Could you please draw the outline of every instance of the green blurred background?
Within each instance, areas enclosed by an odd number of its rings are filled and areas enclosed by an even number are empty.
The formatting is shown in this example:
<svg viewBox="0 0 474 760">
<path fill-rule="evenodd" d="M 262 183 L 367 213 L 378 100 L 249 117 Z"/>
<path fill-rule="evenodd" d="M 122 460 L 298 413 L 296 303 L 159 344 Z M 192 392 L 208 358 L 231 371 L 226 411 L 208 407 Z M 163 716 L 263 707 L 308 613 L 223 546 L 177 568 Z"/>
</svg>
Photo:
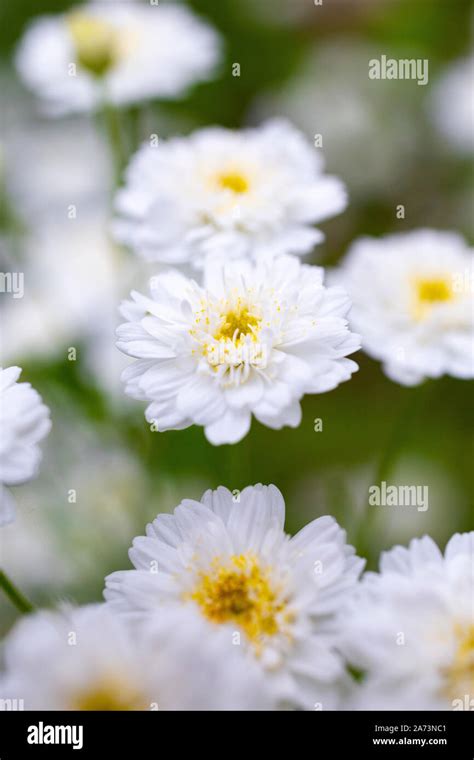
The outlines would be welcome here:
<svg viewBox="0 0 474 760">
<path fill-rule="evenodd" d="M 275 432 L 253 422 L 250 434 L 236 446 L 211 447 L 200 428 L 161 434 L 148 430 L 141 405 L 125 397 L 118 381 L 123 361 L 114 346 L 114 328 L 119 322 L 117 306 L 133 285 L 142 287 L 154 269 L 113 248 L 107 232 L 110 209 L 110 159 L 99 126 L 92 117 L 44 118 L 15 75 L 11 56 L 28 20 L 39 13 L 62 11 L 73 3 L 26 0 L 2 6 L 0 24 L 2 114 L 0 129 L 2 202 L 0 249 L 4 265 L 25 270 L 25 300 L 2 295 L 2 366 L 16 363 L 52 409 L 53 429 L 45 444 L 40 478 L 15 490 L 19 514 L 17 522 L 0 531 L 0 559 L 6 570 L 36 604 L 49 605 L 66 598 L 80 602 L 100 599 L 105 573 L 128 567 L 127 547 L 155 515 L 221 484 L 235 490 L 257 482 L 277 484 L 286 499 L 289 533 L 322 514 L 334 514 L 375 568 L 381 550 L 427 532 L 443 545 L 453 532 L 473 529 L 472 384 L 447 377 L 409 390 L 388 381 L 377 364 L 361 353 L 354 356 L 361 368 L 354 378 L 328 394 L 304 398 L 302 426 Z M 326 0 L 318 7 L 310 0 L 197 0 L 188 4 L 219 29 L 225 41 L 225 59 L 215 80 L 195 88 L 185 99 L 131 109 L 125 116 L 133 127 L 130 149 L 154 132 L 164 137 L 210 124 L 239 127 L 281 114 L 293 120 L 310 138 L 321 132 L 328 171 L 340 176 L 348 185 L 351 203 L 344 213 L 322 226 L 327 238 L 309 261 L 334 266 L 354 238 L 425 227 L 457 230 L 472 241 L 472 154 L 451 144 L 436 125 L 436 88 L 446 69 L 469 54 L 472 43 L 473 5 L 466 0 Z M 429 485 L 429 510 L 368 508 L 368 487 L 384 478 L 393 483 Z M 382 54 L 397 58 L 429 58 L 430 82 L 425 88 L 412 81 L 368 81 L 367 61 Z M 15 610 L 0 598 L 0 634 L 15 620 Z M 73 224 L 66 213 L 70 203 L 78 208 Z M 396 219 L 396 205 L 405 205 L 406 219 Z M 234 62 L 240 63 L 241 77 L 231 76 Z M 68 348 L 76 348 L 77 361 L 68 361 Z M 316 418 L 322 419 L 323 431 L 313 430 Z"/>
</svg>

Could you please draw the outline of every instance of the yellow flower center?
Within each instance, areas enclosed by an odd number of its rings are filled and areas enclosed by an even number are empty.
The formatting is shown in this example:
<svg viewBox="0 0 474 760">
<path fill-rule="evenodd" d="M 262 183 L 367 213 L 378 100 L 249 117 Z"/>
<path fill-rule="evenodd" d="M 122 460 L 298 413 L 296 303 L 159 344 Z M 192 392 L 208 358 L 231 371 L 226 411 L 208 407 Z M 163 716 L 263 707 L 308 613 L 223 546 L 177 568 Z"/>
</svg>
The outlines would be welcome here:
<svg viewBox="0 0 474 760">
<path fill-rule="evenodd" d="M 222 189 L 227 189 L 237 194 L 241 194 L 247 192 L 249 188 L 249 183 L 247 178 L 241 173 L 237 171 L 231 171 L 227 172 L 223 172 L 217 176 L 217 184 Z"/>
<path fill-rule="evenodd" d="M 416 278 L 414 282 L 415 299 L 414 312 L 415 318 L 422 319 L 434 306 L 451 301 L 454 297 L 454 292 L 453 285 L 449 277 L 443 276 L 428 278 Z"/>
<path fill-rule="evenodd" d="M 286 622 L 290 622 L 290 615 L 287 609 L 287 601 L 283 596 L 280 589 L 272 581 L 270 568 L 261 566 L 256 557 L 251 554 L 232 555 L 226 564 L 221 564 L 218 558 L 214 560 L 209 571 L 199 573 L 197 586 L 186 598 L 195 601 L 209 620 L 216 624 L 233 623 L 241 628 L 258 652 L 264 642 L 265 638 L 279 633 Z"/>
<path fill-rule="evenodd" d="M 142 692 L 135 686 L 123 680 L 111 677 L 103 680 L 91 685 L 90 689 L 86 689 L 80 693 L 76 695 L 73 701 L 72 709 L 83 711 L 123 711 L 144 710 L 149 709 L 150 705 L 146 700 Z"/>
<path fill-rule="evenodd" d="M 117 62 L 120 56 L 120 34 L 115 26 L 96 17 L 77 11 L 68 15 L 67 24 L 72 39 L 76 54 L 77 62 L 81 67 L 93 75 L 99 77 L 104 76 Z"/>
<path fill-rule="evenodd" d="M 218 329 L 214 336 L 215 340 L 230 340 L 237 344 L 243 340 L 249 334 L 255 341 L 261 320 L 260 318 L 251 313 L 247 306 L 238 306 L 234 309 L 229 311 L 223 315 Z"/>
<path fill-rule="evenodd" d="M 450 699 L 459 698 L 463 698 L 465 695 L 474 696 L 474 624 L 466 625 L 457 624 L 455 627 L 455 634 L 457 642 L 457 648 L 452 663 L 443 673 L 445 685 L 443 691 Z"/>
<path fill-rule="evenodd" d="M 434 278 L 432 279 L 422 279 L 418 281 L 418 297 L 420 301 L 431 303 L 449 301 L 452 297 L 452 288 L 448 280 L 444 278 Z"/>
</svg>

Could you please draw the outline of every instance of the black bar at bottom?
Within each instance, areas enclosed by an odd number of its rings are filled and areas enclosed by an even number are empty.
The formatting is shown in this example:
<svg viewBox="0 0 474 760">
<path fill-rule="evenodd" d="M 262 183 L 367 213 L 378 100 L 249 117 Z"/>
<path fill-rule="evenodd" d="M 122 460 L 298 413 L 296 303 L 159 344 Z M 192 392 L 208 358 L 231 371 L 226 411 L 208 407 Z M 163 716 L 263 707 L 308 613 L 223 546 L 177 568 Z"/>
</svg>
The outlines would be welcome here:
<svg viewBox="0 0 474 760">
<path fill-rule="evenodd" d="M 100 750 L 105 750 L 110 758 L 136 758 L 142 753 L 155 756 L 181 754 L 187 746 L 194 754 L 200 751 L 223 755 L 238 749 L 240 757 L 250 751 L 255 754 L 256 745 L 260 743 L 268 759 L 270 745 L 280 742 L 283 734 L 289 744 L 294 743 L 294 755 L 305 744 L 305 754 L 309 751 L 313 758 L 328 758 L 343 753 L 349 757 L 360 751 L 362 757 L 392 758 L 403 755 L 408 758 L 450 758 L 474 760 L 474 712 L 347 712 L 277 713 L 274 721 L 275 713 L 221 713 L 209 716 L 201 712 L 86 712 L 0 711 L 0 760 L 16 760 L 24 755 L 42 757 L 95 757 Z"/>
</svg>

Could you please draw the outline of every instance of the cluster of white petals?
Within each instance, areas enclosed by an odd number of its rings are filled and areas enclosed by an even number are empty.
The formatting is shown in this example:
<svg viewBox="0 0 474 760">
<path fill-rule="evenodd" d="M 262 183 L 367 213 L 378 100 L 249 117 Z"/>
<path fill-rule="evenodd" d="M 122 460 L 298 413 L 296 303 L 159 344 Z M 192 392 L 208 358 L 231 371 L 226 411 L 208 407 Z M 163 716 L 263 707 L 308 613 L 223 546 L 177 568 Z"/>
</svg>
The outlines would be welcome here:
<svg viewBox="0 0 474 760">
<path fill-rule="evenodd" d="M 353 303 L 350 318 L 351 326 L 361 334 L 363 350 L 382 362 L 386 374 L 393 380 L 404 385 L 416 385 L 426 378 L 437 378 L 446 374 L 462 379 L 474 378 L 474 254 L 459 234 L 426 229 L 392 235 L 380 239 L 364 238 L 354 243 L 335 278 L 336 282 L 346 288 Z"/>
<path fill-rule="evenodd" d="M 257 128 L 235 131 L 216 127 L 200 130 L 187 137 L 176 137 L 157 145 L 144 145 L 132 160 L 126 174 L 125 185 L 117 195 L 118 220 L 115 225 L 116 235 L 148 260 L 174 264 L 188 263 L 201 269 L 207 257 L 271 259 L 280 254 L 306 254 L 325 237 L 314 225 L 342 211 L 348 205 L 344 184 L 338 178 L 324 174 L 321 153 L 290 123 L 280 119 L 271 121 Z"/>
<path fill-rule="evenodd" d="M 48 408 L 44 405 L 40 396 L 28 383 L 18 382 L 21 372 L 19 367 L 12 366 L 6 369 L 0 369 L 0 526 L 14 519 L 14 500 L 9 490 L 9 486 L 16 486 L 31 480 L 37 474 L 41 458 L 39 443 L 49 432 L 51 425 Z"/>
<path fill-rule="evenodd" d="M 23 37 L 16 56 L 17 68 L 23 80 L 43 102 L 46 110 L 55 115 L 73 112 L 89 111 L 101 106 L 104 99 L 116 105 L 124 105 L 155 97 L 167 98 L 179 96 L 193 83 L 210 78 L 220 57 L 220 42 L 216 32 L 185 8 L 175 5 L 147 4 L 131 1 L 126 3 L 97 1 L 75 7 L 61 15 L 41 17 L 33 21 Z"/>
<path fill-rule="evenodd" d="M 223 265 L 214 262 L 206 267 L 204 287 L 174 270 L 151 278 L 149 297 L 133 292 L 131 300 L 122 305 L 121 313 L 127 320 L 117 331 L 119 349 L 138 360 L 124 370 L 125 389 L 130 396 L 150 402 L 145 415 L 157 430 L 181 429 L 193 424 L 204 426 L 208 440 L 215 445 L 240 441 L 249 431 L 252 415 L 263 424 L 275 429 L 288 425 L 295 427 L 301 423 L 300 400 L 304 394 L 326 392 L 348 379 L 358 366 L 346 356 L 359 348 L 359 337 L 348 330 L 346 316 L 351 304 L 341 288 L 326 288 L 323 283 L 323 269 L 303 264 L 295 257 L 281 256 L 273 263 L 255 265 L 245 262 Z"/>
<path fill-rule="evenodd" d="M 351 603 L 343 648 L 351 663 L 367 674 L 361 687 L 354 692 L 351 705 L 354 709 L 457 710 L 474 710 L 474 532 L 453 535 L 447 545 L 444 556 L 431 538 L 413 539 L 408 548 L 398 546 L 382 554 L 379 573 L 367 573 Z"/>
</svg>

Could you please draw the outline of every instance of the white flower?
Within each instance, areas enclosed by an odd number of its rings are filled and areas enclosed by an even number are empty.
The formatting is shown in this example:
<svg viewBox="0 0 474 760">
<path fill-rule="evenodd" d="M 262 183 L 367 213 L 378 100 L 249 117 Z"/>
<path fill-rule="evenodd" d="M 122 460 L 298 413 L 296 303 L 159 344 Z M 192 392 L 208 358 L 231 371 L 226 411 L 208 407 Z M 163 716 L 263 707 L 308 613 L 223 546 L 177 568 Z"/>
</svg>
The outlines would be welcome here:
<svg viewBox="0 0 474 760">
<path fill-rule="evenodd" d="M 122 218 L 116 222 L 116 235 L 147 259 L 169 263 L 189 262 L 196 267 L 201 267 L 204 259 L 209 254 L 225 255 L 226 260 L 232 257 L 271 257 L 283 253 L 305 254 L 324 237 L 312 225 L 342 211 L 346 205 L 346 195 L 343 184 L 336 178 L 324 174 L 320 153 L 286 121 L 271 121 L 261 127 L 236 132 L 221 128 L 205 128 L 185 138 L 174 138 L 163 144 L 143 146 L 132 161 L 127 173 L 125 186 L 117 195 L 117 208 Z"/>
<path fill-rule="evenodd" d="M 389 236 L 379 239 L 362 239 L 353 244 L 335 279 L 346 288 L 353 302 L 350 320 L 352 327 L 362 335 L 362 348 L 370 355 L 383 362 L 384 370 L 391 379 L 404 385 L 416 385 L 426 378 L 437 378 L 444 374 L 466 379 L 474 377 L 473 354 L 474 327 L 473 296 L 473 254 L 458 234 L 425 229 Z"/>
<path fill-rule="evenodd" d="M 231 653 L 226 661 L 221 657 L 222 643 L 217 639 L 210 641 L 203 640 L 204 627 L 191 630 L 185 610 L 162 618 L 161 625 L 149 631 L 132 629 L 105 604 L 66 609 L 57 612 L 42 612 L 22 620 L 13 630 L 5 642 L 5 673 L 0 678 L 0 704 L 8 705 L 10 700 L 23 700 L 23 708 L 29 710 L 151 710 L 242 709 L 248 704 L 257 708 L 264 705 L 254 698 L 251 670 L 245 681 L 237 666 L 237 655 Z"/>
<path fill-rule="evenodd" d="M 174 271 L 155 276 L 150 283 L 151 298 L 132 291 L 133 300 L 122 304 L 122 314 L 129 321 L 118 328 L 118 348 L 139 360 L 124 370 L 125 391 L 131 396 L 151 402 L 146 411 L 146 418 L 157 430 L 182 429 L 193 424 L 204 426 L 207 439 L 213 444 L 236 443 L 249 432 L 252 414 L 263 424 L 275 429 L 288 425 L 296 428 L 301 422 L 300 398 L 306 393 L 318 393 L 330 390 L 349 378 L 358 366 L 345 356 L 359 349 L 359 337 L 349 332 L 345 318 L 350 304 L 343 290 L 323 287 L 323 269 L 301 264 L 299 260 L 289 256 L 256 266 L 243 262 L 207 268 L 204 288 Z"/>
<path fill-rule="evenodd" d="M 474 54 L 469 57 L 457 61 L 444 72 L 434 88 L 429 103 L 433 118 L 440 132 L 455 149 L 462 153 L 470 154 L 474 152 Z"/>
<path fill-rule="evenodd" d="M 240 652 L 243 670 L 257 661 L 261 674 L 262 689 L 269 694 L 275 706 L 299 706 L 313 710 L 318 702 L 325 709 L 333 707 L 347 679 L 343 662 L 336 649 L 342 626 L 339 612 L 354 589 L 363 562 L 346 543 L 345 533 L 332 517 L 317 518 L 292 538 L 284 533 L 285 505 L 278 488 L 258 485 L 233 494 L 224 488 L 206 492 L 200 502 L 185 499 L 172 515 L 160 514 L 148 528 L 146 537 L 135 538 L 130 554 L 135 570 L 112 573 L 106 580 L 106 598 L 116 611 L 140 623 L 159 619 L 175 608 L 190 607 L 197 619 L 206 620 L 209 640 L 218 632 L 227 636 L 227 653 Z"/>
<path fill-rule="evenodd" d="M 412 540 L 408 549 L 398 546 L 382 554 L 380 574 L 367 573 L 349 607 L 344 650 L 353 665 L 367 672 L 367 678 L 353 704 L 361 709 L 474 709 L 474 532 L 454 535 L 447 545 L 444 556 L 430 537 Z"/>
<path fill-rule="evenodd" d="M 100 105 L 104 97 L 115 104 L 120 105 L 156 97 L 175 97 L 181 95 L 188 86 L 210 76 L 219 56 L 219 42 L 215 32 L 184 7 L 116 2 L 95 2 L 75 7 L 63 15 L 42 17 L 32 22 L 21 43 L 16 58 L 17 67 L 26 84 L 44 101 L 47 108 L 53 115 L 77 111 L 88 111 Z"/>
<path fill-rule="evenodd" d="M 42 453 L 37 443 L 46 436 L 50 429 L 49 409 L 43 404 L 40 395 L 27 383 L 17 383 L 21 372 L 20 368 L 13 366 L 6 369 L 0 369 L 0 525 L 10 522 L 14 515 L 14 505 L 12 497 L 5 487 L 19 485 L 33 478 L 37 473 Z"/>
</svg>

